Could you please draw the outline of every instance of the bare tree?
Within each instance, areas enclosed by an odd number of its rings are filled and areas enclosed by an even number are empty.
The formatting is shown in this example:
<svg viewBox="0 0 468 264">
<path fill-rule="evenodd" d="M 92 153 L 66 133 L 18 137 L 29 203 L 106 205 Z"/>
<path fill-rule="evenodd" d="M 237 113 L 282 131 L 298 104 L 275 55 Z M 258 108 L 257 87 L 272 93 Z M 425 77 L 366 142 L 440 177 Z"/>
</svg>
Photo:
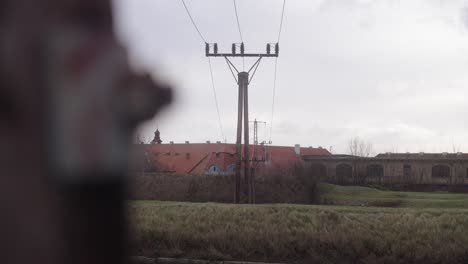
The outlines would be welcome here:
<svg viewBox="0 0 468 264">
<path fill-rule="evenodd" d="M 134 142 L 132 143 L 137 144 L 141 144 L 144 142 L 141 140 L 141 136 L 140 133 L 136 133 L 134 136 Z"/>
<path fill-rule="evenodd" d="M 147 138 L 140 133 L 136 133 L 134 137 L 134 143 L 137 144 L 147 144 Z"/>
<path fill-rule="evenodd" d="M 368 157 L 372 155 L 373 155 L 373 147 L 372 143 L 364 141 L 358 137 L 354 137 L 349 140 L 348 145 L 348 151 L 350 155 L 364 157 Z"/>
</svg>

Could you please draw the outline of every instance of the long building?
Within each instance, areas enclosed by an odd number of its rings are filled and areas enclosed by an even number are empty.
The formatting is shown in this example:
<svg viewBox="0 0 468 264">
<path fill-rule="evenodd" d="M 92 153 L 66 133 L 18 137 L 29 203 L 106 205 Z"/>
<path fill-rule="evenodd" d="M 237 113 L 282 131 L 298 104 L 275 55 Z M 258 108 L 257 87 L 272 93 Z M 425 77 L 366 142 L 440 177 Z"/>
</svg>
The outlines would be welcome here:
<svg viewBox="0 0 468 264">
<path fill-rule="evenodd" d="M 314 174 L 334 183 L 353 184 L 371 183 L 380 184 L 407 184 L 430 185 L 468 185 L 468 154 L 460 153 L 424 153 L 390 153 L 380 154 L 374 157 L 359 157 L 347 155 L 304 156 L 304 161 Z"/>
<path fill-rule="evenodd" d="M 231 175 L 235 173 L 236 149 L 236 144 L 218 143 L 213 143 L 209 142 L 203 143 L 176 143 L 162 144 L 156 140 L 154 144 L 139 144 L 135 145 L 140 156 L 139 159 L 145 161 L 136 168 L 146 171 L 184 173 L 200 175 L 205 174 Z M 250 145 L 249 150 L 252 167 L 259 173 L 266 172 L 270 170 L 278 170 L 285 171 L 289 169 L 304 165 L 304 156 L 327 156 L 332 154 L 324 148 L 301 147 L 298 145 L 292 146 Z"/>
</svg>

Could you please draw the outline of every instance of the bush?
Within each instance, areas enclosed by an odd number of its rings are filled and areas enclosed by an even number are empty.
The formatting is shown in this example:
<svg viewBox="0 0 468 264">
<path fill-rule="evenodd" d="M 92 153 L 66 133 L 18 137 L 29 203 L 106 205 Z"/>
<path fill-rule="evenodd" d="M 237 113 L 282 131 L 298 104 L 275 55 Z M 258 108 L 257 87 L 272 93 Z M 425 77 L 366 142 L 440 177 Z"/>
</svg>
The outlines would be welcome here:
<svg viewBox="0 0 468 264">
<path fill-rule="evenodd" d="M 130 199 L 146 200 L 180 201 L 203 202 L 232 202 L 234 197 L 234 186 L 235 182 L 233 176 L 215 175 L 207 175 L 201 176 L 185 174 L 155 173 L 148 173 L 145 175 L 136 175 L 131 178 L 131 184 Z M 255 178 L 256 203 L 304 203 L 309 204 L 319 201 L 318 186 L 318 178 L 312 175 L 309 170 L 299 166 L 294 166 L 294 170 L 288 172 L 277 170 Z M 242 201 L 246 202 L 244 198 L 247 197 L 243 188 Z"/>
</svg>

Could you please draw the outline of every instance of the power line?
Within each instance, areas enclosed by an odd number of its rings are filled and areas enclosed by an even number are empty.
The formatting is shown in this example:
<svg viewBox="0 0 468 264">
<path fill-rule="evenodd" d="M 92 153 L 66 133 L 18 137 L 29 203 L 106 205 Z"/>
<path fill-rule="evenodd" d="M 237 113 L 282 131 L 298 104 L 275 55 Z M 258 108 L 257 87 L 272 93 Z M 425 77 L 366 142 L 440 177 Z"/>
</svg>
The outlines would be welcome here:
<svg viewBox="0 0 468 264">
<path fill-rule="evenodd" d="M 217 113 L 220 131 L 224 142 L 226 140 L 222 126 L 221 117 L 220 113 L 219 108 L 216 91 L 215 87 L 213 74 L 211 62 L 210 58 L 208 58 L 210 74 L 212 87 L 213 94 Z M 190 12 L 184 0 L 181 0 L 184 7 L 193 25 L 201 39 L 206 43 L 207 43 L 206 39 L 204 38 L 194 20 L 190 13 Z"/>
<path fill-rule="evenodd" d="M 233 0 L 234 7 L 237 23 L 239 33 L 241 41 L 241 42 L 245 42 L 243 40 L 243 38 L 240 25 L 239 20 L 237 9 L 236 0 Z"/>
<path fill-rule="evenodd" d="M 275 62 L 274 75 L 273 88 L 272 105 L 270 127 L 270 133 L 269 140 L 271 143 L 272 139 L 272 135 L 273 123 L 275 104 L 275 98 L 276 88 L 277 74 L 277 70 L 278 58 L 276 58 Z"/>
<path fill-rule="evenodd" d="M 272 137 L 273 121 L 274 117 L 275 101 L 276 86 L 277 78 L 277 71 L 278 59 L 277 57 L 275 61 L 274 76 L 273 87 L 272 104 L 270 128 L 270 135 L 269 140 L 271 143 Z M 286 0 L 283 0 L 282 10 L 280 24 L 277 42 L 278 44 L 280 41 L 284 16 L 285 6 Z"/>
<path fill-rule="evenodd" d="M 198 33 L 200 37 L 204 42 L 204 43 L 208 43 L 207 42 L 201 33 L 194 20 L 189 11 L 188 7 L 186 5 L 184 0 L 181 0 L 183 5 L 184 5 L 186 11 L 193 25 Z"/>
<path fill-rule="evenodd" d="M 286 0 L 283 0 L 282 12 L 281 17 L 279 32 L 277 41 L 279 44 L 280 40 L 282 30 L 282 27 L 284 15 L 285 5 Z"/>
<path fill-rule="evenodd" d="M 211 62 L 210 58 L 208 57 L 209 66 L 211 79 L 213 94 L 214 96 L 217 113 L 218 118 L 219 126 L 223 140 L 223 141 L 227 141 L 226 140 L 222 126 L 221 118 L 219 108 L 216 91 L 215 87 L 213 74 Z"/>
<path fill-rule="evenodd" d="M 236 18 L 238 29 L 240 37 L 242 43 L 244 42 L 243 40 L 243 36 L 241 30 L 238 14 L 237 9 L 236 0 L 233 0 L 234 7 Z M 245 58 L 242 58 L 243 67 L 243 71 L 245 68 Z"/>
</svg>

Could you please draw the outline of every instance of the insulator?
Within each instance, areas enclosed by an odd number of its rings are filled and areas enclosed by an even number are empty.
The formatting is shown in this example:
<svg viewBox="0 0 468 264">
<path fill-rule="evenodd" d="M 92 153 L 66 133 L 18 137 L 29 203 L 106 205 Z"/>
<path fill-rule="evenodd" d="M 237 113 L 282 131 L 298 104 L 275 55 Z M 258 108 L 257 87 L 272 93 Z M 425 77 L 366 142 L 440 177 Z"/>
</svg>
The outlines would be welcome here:
<svg viewBox="0 0 468 264">
<path fill-rule="evenodd" d="M 236 54 L 236 46 L 234 42 L 232 45 L 232 54 Z"/>
<path fill-rule="evenodd" d="M 240 48 L 241 54 L 244 54 L 244 44 L 242 41 Z"/>
<path fill-rule="evenodd" d="M 271 48 L 270 49 L 270 44 L 268 43 L 266 47 L 266 50 L 267 54 L 270 54 Z"/>
<path fill-rule="evenodd" d="M 214 53 L 217 54 L 218 52 L 218 47 L 217 43 L 214 43 Z"/>
<path fill-rule="evenodd" d="M 205 51 L 207 56 L 209 53 L 210 47 L 209 49 L 209 44 L 207 43 L 205 43 Z"/>
<path fill-rule="evenodd" d="M 277 56 L 279 52 L 279 43 L 276 43 L 275 46 L 275 52 Z"/>
</svg>

